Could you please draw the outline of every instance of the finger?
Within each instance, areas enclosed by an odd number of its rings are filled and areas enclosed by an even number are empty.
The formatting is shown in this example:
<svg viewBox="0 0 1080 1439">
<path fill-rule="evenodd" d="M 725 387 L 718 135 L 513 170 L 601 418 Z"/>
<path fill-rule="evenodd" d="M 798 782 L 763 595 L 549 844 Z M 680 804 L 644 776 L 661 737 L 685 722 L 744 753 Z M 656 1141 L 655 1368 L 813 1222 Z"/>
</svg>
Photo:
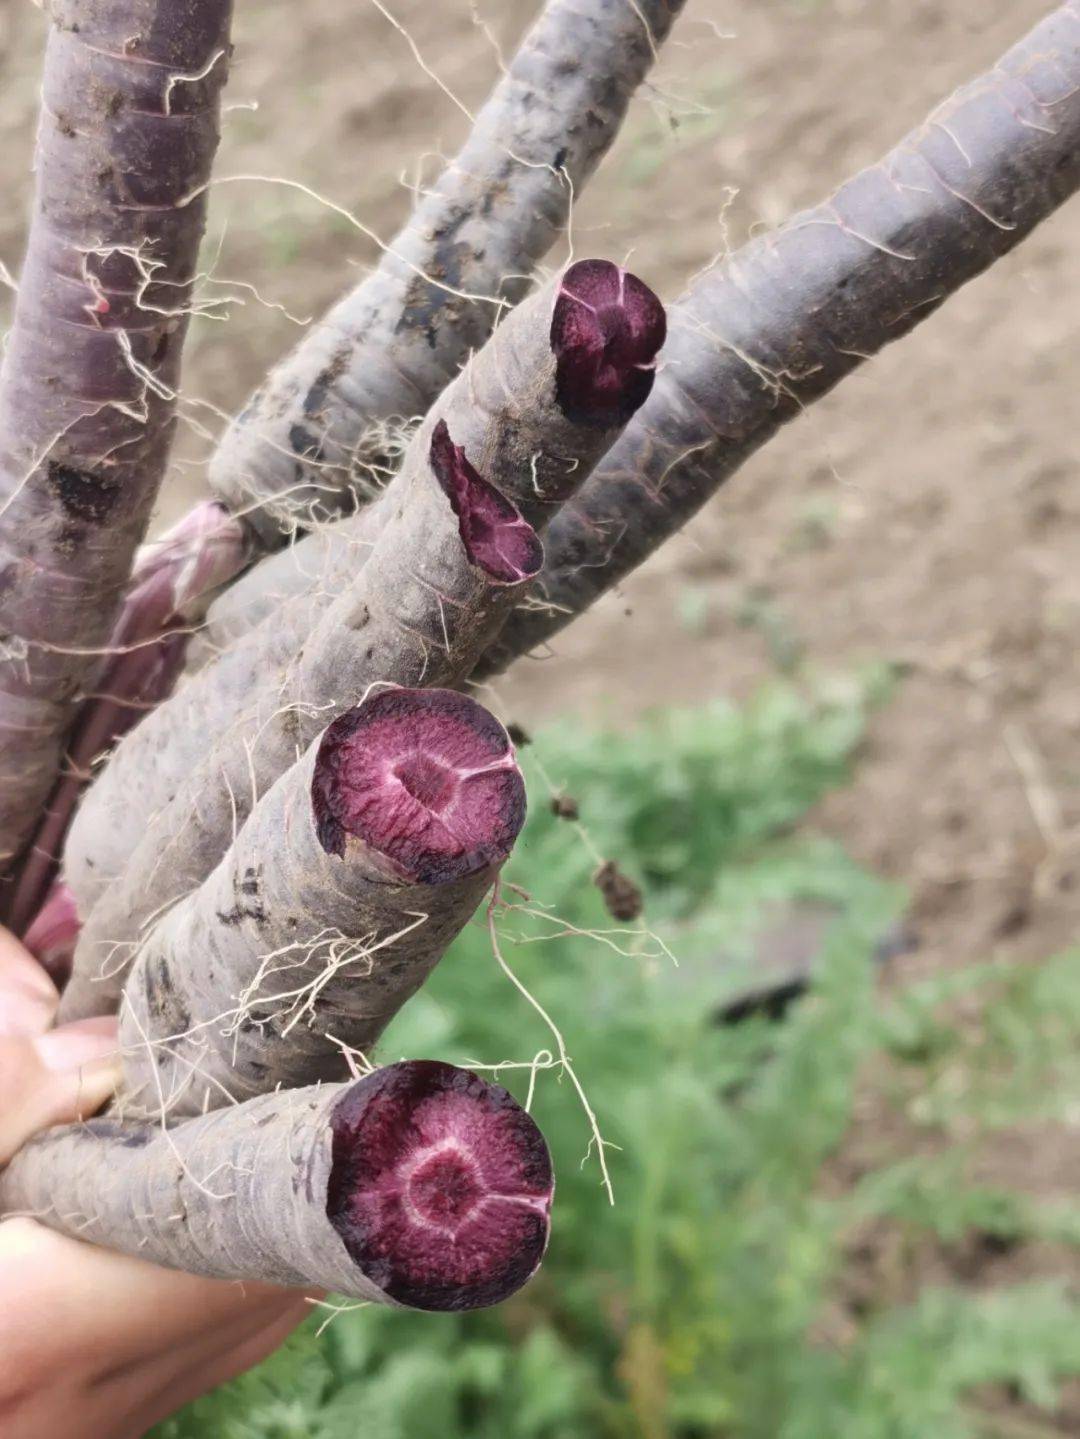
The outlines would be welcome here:
<svg viewBox="0 0 1080 1439">
<path fill-rule="evenodd" d="M 67 1401 L 78 1405 L 81 1431 L 127 1439 L 144 1434 L 152 1419 L 170 1412 L 159 1396 L 170 1392 L 191 1398 L 212 1386 L 203 1376 L 234 1354 L 232 1374 L 248 1367 L 248 1347 L 259 1344 L 259 1354 L 271 1352 L 308 1310 L 297 1292 L 256 1285 L 247 1288 L 170 1272 L 69 1239 L 25 1218 L 0 1223 L 0 1350 L 8 1376 L 17 1375 L 26 1433 L 54 1433 L 54 1427 L 34 1419 L 37 1409 L 53 1417 Z"/>
<path fill-rule="evenodd" d="M 246 1372 L 274 1353 L 311 1312 L 310 1306 L 302 1300 L 291 1305 L 228 1349 L 217 1349 L 195 1358 L 193 1363 L 161 1387 L 138 1416 L 139 1424 L 148 1427 L 172 1415 L 185 1405 Z M 144 1430 L 136 1425 L 134 1432 L 141 1434 Z"/>
<path fill-rule="evenodd" d="M 168 1352 L 179 1361 L 173 1368 L 173 1374 L 200 1372 L 216 1361 L 254 1342 L 269 1329 L 286 1325 L 286 1333 L 312 1314 L 311 1305 L 303 1294 L 296 1290 L 278 1289 L 272 1296 L 248 1294 L 246 1306 L 215 1325 L 199 1331 L 185 1344 L 174 1344 Z"/>
<path fill-rule="evenodd" d="M 78 1023 L 34 1039 L 0 1040 L 0 1165 L 5 1164 L 22 1145 L 41 1129 L 90 1117 L 101 1107 L 115 1090 L 121 1071 L 114 1022 L 95 1020 Z"/>
<path fill-rule="evenodd" d="M 40 1332 L 24 1337 L 28 1348 L 44 1345 L 46 1352 L 65 1351 L 72 1363 L 103 1371 L 144 1361 L 161 1351 L 187 1345 L 199 1336 L 242 1322 L 262 1309 L 275 1314 L 295 1301 L 296 1293 L 272 1285 L 207 1279 L 153 1265 L 144 1260 L 118 1254 L 60 1234 L 26 1219 L 0 1223 L 0 1270 L 4 1277 L 5 1305 L 14 1294 L 24 1295 L 25 1328 L 41 1325 Z"/>
<path fill-rule="evenodd" d="M 185 1404 L 243 1372 L 274 1351 L 310 1312 L 308 1305 L 292 1291 L 279 1289 L 271 1300 L 260 1296 L 247 1310 L 185 1342 L 162 1347 L 158 1341 L 152 1352 L 123 1364 L 113 1364 L 88 1377 L 95 1393 L 107 1396 L 107 1411 L 118 1421 L 119 1432 L 143 1435 L 158 1419 L 167 1417 Z"/>
<path fill-rule="evenodd" d="M 0 927 L 0 1037 L 41 1033 L 51 1024 L 59 999 L 57 989 L 42 966 L 9 931 Z"/>
<path fill-rule="evenodd" d="M 106 1057 L 119 1057 L 118 1020 L 114 1015 L 78 1020 L 38 1036 L 32 1040 L 33 1048 L 46 1069 L 50 1071 L 73 1071 L 81 1066 Z"/>
<path fill-rule="evenodd" d="M 93 1404 L 100 1409 L 111 1439 L 139 1439 L 158 1423 L 171 1416 L 187 1404 L 252 1368 L 275 1351 L 303 1320 L 309 1312 L 302 1302 L 293 1301 L 266 1315 L 233 1342 L 202 1344 L 156 1355 L 152 1360 L 131 1366 L 92 1385 Z"/>
<path fill-rule="evenodd" d="M 89 1431 L 117 1439 L 134 1439 L 181 1405 L 248 1368 L 273 1351 L 311 1310 L 303 1294 L 263 1284 L 245 1285 L 197 1278 L 104 1250 L 54 1232 L 27 1218 L 0 1222 L 0 1272 L 4 1301 L 0 1306 L 0 1349 L 10 1373 L 18 1371 L 28 1403 L 47 1393 L 55 1410 L 57 1384 L 74 1381 L 74 1397 Z M 56 1353 L 64 1355 L 61 1371 L 56 1369 Z"/>
<path fill-rule="evenodd" d="M 231 1355 L 246 1352 L 249 1345 L 259 1342 L 268 1331 L 280 1332 L 282 1338 L 311 1314 L 311 1306 L 299 1291 L 280 1289 L 271 1297 L 260 1295 L 257 1300 L 251 1297 L 246 1308 L 229 1316 L 226 1320 L 198 1332 L 185 1343 L 174 1343 L 168 1349 L 136 1362 L 132 1367 L 155 1372 L 154 1388 L 198 1378 L 221 1362 L 228 1363 Z"/>
</svg>

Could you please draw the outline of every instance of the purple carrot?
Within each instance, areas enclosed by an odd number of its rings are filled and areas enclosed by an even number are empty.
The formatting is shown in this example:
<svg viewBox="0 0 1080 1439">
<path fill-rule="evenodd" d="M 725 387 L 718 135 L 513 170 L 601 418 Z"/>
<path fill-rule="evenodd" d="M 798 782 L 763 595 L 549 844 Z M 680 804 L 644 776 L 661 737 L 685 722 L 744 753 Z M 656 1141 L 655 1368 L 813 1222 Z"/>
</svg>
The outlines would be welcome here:
<svg viewBox="0 0 1080 1439">
<path fill-rule="evenodd" d="M 777 231 L 759 236 L 702 276 L 670 311 L 670 336 L 654 393 L 579 493 L 554 520 L 546 538 L 546 562 L 537 595 L 548 602 L 517 610 L 476 677 L 490 675 L 556 633 L 663 544 L 770 437 L 887 344 L 905 335 L 958 289 L 1015 246 L 1080 187 L 1080 0 L 1070 0 L 1041 22 L 988 72 L 957 91 L 878 163 L 852 178 L 819 207 L 796 215 Z"/>
<path fill-rule="evenodd" d="M 551 318 L 550 349 L 560 357 L 556 379 L 558 404 L 564 419 L 579 416 L 595 441 L 604 427 L 612 437 L 650 393 L 655 376 L 657 351 L 664 342 L 665 316 L 657 298 L 638 277 L 607 260 L 583 259 L 566 268 Z M 324 527 L 283 551 L 264 559 L 213 602 L 201 640 L 203 664 L 274 615 L 276 628 L 289 623 L 285 602 L 306 595 L 317 606 L 363 562 L 389 508 L 385 500 L 338 524 Z M 453 402 L 460 413 L 463 401 L 472 405 L 472 430 L 477 428 L 499 378 L 497 367 L 514 348 L 520 322 L 512 318 L 504 322 L 502 345 L 499 334 L 437 403 L 441 413 Z M 556 465 L 560 446 L 525 417 L 515 428 L 533 441 L 535 453 L 546 446 L 549 456 L 542 464 L 549 471 Z M 580 440 L 561 468 L 576 475 L 578 486 L 585 480 Z M 523 477 L 531 479 L 531 456 L 521 444 L 508 458 L 524 463 Z M 526 487 L 517 500 L 526 507 L 531 499 Z M 602 450 L 593 445 L 587 460 L 591 464 Z M 300 635 L 293 632 L 292 645 L 300 644 Z M 302 612 L 306 624 L 311 605 Z M 505 489 L 512 481 L 497 480 Z M 454 414 L 455 430 L 462 426 Z"/>
<path fill-rule="evenodd" d="M 453 687 L 472 669 L 487 640 L 498 631 L 521 588 L 538 572 L 543 557 L 540 541 L 515 509 L 478 472 L 461 470 L 465 487 L 452 507 L 437 474 L 430 434 L 426 451 L 416 450 L 404 496 L 355 584 L 340 593 L 277 683 L 257 689 L 250 709 L 221 729 L 205 760 L 185 778 L 171 803 L 150 817 L 120 879 L 107 888 L 87 916 L 61 1007 L 64 1019 L 115 1010 L 124 974 L 152 917 L 210 875 L 227 852 L 238 824 L 327 724 L 380 683 Z M 484 525 L 491 529 L 490 542 L 476 548 L 465 538 Z M 508 573 L 508 555 L 514 555 L 524 567 Z"/>
<path fill-rule="evenodd" d="M 232 577 L 242 565 L 247 548 L 244 529 L 215 501 L 202 502 L 158 540 L 143 547 L 136 562 L 131 587 L 109 641 L 110 654 L 90 683 L 91 692 L 80 704 L 70 736 L 65 766 L 23 860 L 13 874 L 7 913 L 9 926 L 19 934 L 30 924 L 58 868 L 61 851 L 74 809 L 97 761 L 150 710 L 169 695 L 182 668 L 192 621 L 208 594 Z"/>
<path fill-rule="evenodd" d="M 464 151 L 430 191 L 375 273 L 347 296 L 260 389 L 224 438 L 211 466 L 215 486 L 238 510 L 249 541 L 277 546 L 309 510 L 350 508 L 371 499 L 374 488 L 363 476 L 390 470 L 384 434 L 405 418 L 428 407 L 494 325 L 501 305 L 520 299 L 534 266 L 565 226 L 572 203 L 615 138 L 633 93 L 645 76 L 685 0 L 600 0 L 586 11 L 568 0 L 550 0 L 477 123 Z M 301 497 L 279 495 L 267 512 L 248 517 L 250 492 L 273 495 L 281 482 L 294 491 L 297 467 L 312 480 Z M 358 463 L 341 466 L 330 457 L 347 453 Z M 448 247 L 446 235 L 451 225 L 457 238 Z M 245 558 L 235 551 L 237 573 Z"/>
<path fill-rule="evenodd" d="M 69 888 L 60 881 L 55 881 L 43 904 L 23 936 L 23 942 L 29 951 L 42 965 L 60 989 L 70 973 L 72 959 L 81 927 L 74 898 Z"/>
<path fill-rule="evenodd" d="M 277 548 L 296 530 L 367 503 L 392 465 L 385 448 L 387 423 L 425 413 L 468 358 L 486 342 L 505 304 L 516 304 L 529 288 L 534 267 L 567 224 L 572 204 L 617 135 L 632 95 L 643 80 L 684 5 L 682 0 L 550 0 L 480 114 L 465 146 L 430 187 L 371 275 L 335 305 L 279 365 L 237 418 L 210 464 L 211 486 L 234 512 L 244 512 L 267 548 Z"/>
<path fill-rule="evenodd" d="M 124 1078 L 121 1095 L 125 1116 L 165 1113 L 172 1120 L 266 1091 L 346 1077 L 343 1047 L 369 1055 L 386 1025 L 423 982 L 478 906 L 508 856 L 525 817 L 524 785 L 506 731 L 480 704 L 452 690 L 379 690 L 331 725 L 258 803 L 213 874 L 157 921 L 141 946 L 125 985 L 121 1019 Z"/>
<path fill-rule="evenodd" d="M 30 838 L 57 776 L 81 688 L 110 632 L 167 462 L 190 294 L 204 222 L 206 185 L 218 138 L 218 107 L 228 57 L 229 0 L 190 0 L 183 5 L 156 0 L 55 0 L 46 54 L 31 230 L 0 381 L 0 870 L 6 869 Z"/>
<path fill-rule="evenodd" d="M 129 956 L 149 913 L 202 881 L 218 863 L 251 806 L 335 714 L 354 705 L 372 682 L 453 686 L 463 679 L 501 625 L 540 556 L 530 527 L 541 527 L 583 480 L 625 421 L 629 393 L 639 401 L 652 383 L 665 325 L 663 308 L 644 284 L 607 261 L 579 261 L 512 312 L 434 409 L 410 444 L 399 479 L 378 504 L 351 521 L 369 532 L 370 557 L 358 568 L 348 539 L 316 591 L 300 595 L 214 664 L 206 667 L 120 745 L 82 803 L 66 848 L 64 873 L 88 922 L 75 963 L 77 986 L 64 1000 L 71 1018 L 85 1003 L 108 1004 L 109 987 L 98 982 L 111 953 Z M 208 754 L 207 735 L 218 739 Z"/>
<path fill-rule="evenodd" d="M 0 1176 L 0 1217 L 28 1213 L 55 1230 L 164 1266 L 206 1276 L 326 1289 L 370 1302 L 437 1312 L 468 1310 L 497 1304 L 518 1290 L 537 1270 L 547 1245 L 554 1183 L 548 1149 L 536 1124 L 505 1090 L 462 1069 L 432 1060 L 393 1063 L 352 1084 L 320 1086 L 265 1095 L 163 1131 L 159 1124 L 124 1124 L 107 1117 L 47 1132 L 24 1147 Z"/>
</svg>

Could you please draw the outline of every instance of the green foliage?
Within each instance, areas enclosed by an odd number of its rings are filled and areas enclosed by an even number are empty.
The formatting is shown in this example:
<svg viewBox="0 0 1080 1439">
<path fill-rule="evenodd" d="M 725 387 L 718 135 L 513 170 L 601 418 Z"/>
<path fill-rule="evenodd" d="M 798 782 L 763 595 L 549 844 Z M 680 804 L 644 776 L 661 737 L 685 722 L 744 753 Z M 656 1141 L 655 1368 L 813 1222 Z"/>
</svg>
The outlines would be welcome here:
<svg viewBox="0 0 1080 1439">
<path fill-rule="evenodd" d="M 209 1439 L 210 1435 L 224 1439 L 307 1439 L 313 1432 L 311 1425 L 312 1414 L 318 1411 L 332 1376 L 325 1358 L 324 1348 L 311 1325 L 304 1325 L 269 1361 L 196 1403 L 154 1431 L 162 1439 Z"/>
<path fill-rule="evenodd" d="M 1056 1404 L 1059 1377 L 1080 1372 L 1080 1330 L 1077 1307 L 1062 1285 L 1036 1282 L 976 1296 L 956 1289 L 925 1290 L 912 1307 L 892 1309 L 871 1321 L 849 1355 L 831 1357 L 831 1384 L 816 1387 L 812 1404 L 791 1415 L 776 1433 L 779 1439 L 924 1439 L 980 1439 L 984 1435 L 1026 1432 L 1021 1428 L 984 1426 L 973 1402 L 964 1399 L 980 1386 L 1007 1384 L 1029 1403 L 1050 1411 Z"/>
<path fill-rule="evenodd" d="M 954 980 L 954 987 L 963 984 L 982 998 L 981 1023 L 975 1026 L 943 1026 L 933 1016 L 940 985 L 916 989 L 906 999 L 902 1016 L 886 1021 L 885 1039 L 902 1050 L 904 1042 L 897 1032 L 907 1022 L 917 1031 L 922 1014 L 924 1039 L 931 1049 L 918 1086 L 920 1090 L 913 1114 L 923 1124 L 948 1130 L 969 1127 L 974 1119 L 982 1126 L 1001 1128 L 1025 1119 L 1062 1120 L 1073 1115 L 1080 1094 L 1080 1052 L 1075 1037 L 1080 1026 L 1080 949 L 1070 950 L 1039 965 L 973 967 Z M 938 1026 L 934 1041 L 925 1040 L 931 1027 Z"/>
<path fill-rule="evenodd" d="M 899 909 L 899 896 L 822 840 L 791 832 L 816 799 L 845 780 L 870 707 L 888 692 L 888 674 L 873 670 L 854 679 L 768 687 L 749 706 L 663 714 L 628 734 L 596 734 L 569 724 L 541 735 L 524 754 L 533 809 L 510 878 L 532 892 L 528 902 L 506 887 L 499 925 L 506 962 L 555 1019 L 606 1140 L 616 1204 L 608 1205 L 585 1114 L 565 1074 L 526 1063 L 557 1047 L 548 1028 L 497 967 L 485 926 L 475 924 L 385 1037 L 383 1058 L 429 1055 L 491 1067 L 523 1099 L 535 1081 L 531 1107 L 552 1145 L 558 1179 L 553 1243 L 542 1271 L 518 1298 L 494 1311 L 447 1317 L 364 1308 L 334 1316 L 316 1341 L 316 1320 L 259 1370 L 161 1427 L 167 1439 L 607 1439 L 974 1439 L 983 1432 L 966 1396 L 977 1384 L 1011 1383 L 1034 1404 L 1053 1405 L 1056 1377 L 1080 1372 L 1080 1313 L 1061 1290 L 1038 1285 L 980 1298 L 955 1291 L 924 1293 L 913 1307 L 873 1313 L 842 1348 L 817 1341 L 847 1234 L 870 1215 L 933 1230 L 948 1240 L 973 1227 L 1005 1237 L 1037 1230 L 1067 1238 L 1072 1218 L 966 1183 L 954 1161 L 911 1159 L 869 1176 L 849 1194 L 828 1198 L 821 1173 L 849 1126 L 860 1064 L 871 1051 L 931 1070 L 931 1088 L 969 1041 L 939 1018 L 941 993 L 914 992 L 881 1013 L 870 954 Z M 724 997 L 744 984 L 775 914 L 810 904 L 822 916 L 820 961 L 812 992 L 778 1022 L 760 1013 L 731 1026 L 715 1021 Z M 613 858 L 644 887 L 647 923 L 615 933 L 591 878 L 597 855 Z M 1025 987 L 991 969 L 974 986 L 1003 985 L 1028 1019 L 1063 999 L 1055 979 Z M 583 830 L 551 814 L 545 786 L 578 798 Z M 1022 1026 L 999 1014 L 1028 1081 L 1037 1066 Z M 983 1067 L 992 1089 L 998 1074 L 988 1057 Z"/>
<path fill-rule="evenodd" d="M 765 642 L 770 659 L 779 672 L 786 674 L 795 673 L 802 662 L 805 646 L 795 626 L 779 604 L 768 586 L 751 586 L 744 594 L 735 612 L 736 622 L 744 628 L 758 630 Z"/>
<path fill-rule="evenodd" d="M 1003 1251 L 1024 1240 L 1038 1239 L 1074 1245 L 1080 1244 L 1080 1206 L 1067 1202 L 1037 1202 L 1020 1192 L 1001 1186 L 972 1182 L 968 1177 L 972 1159 L 971 1148 L 956 1147 L 939 1154 L 909 1157 L 870 1173 L 852 1195 L 852 1216 L 888 1216 L 914 1229 L 933 1234 L 946 1244 L 954 1244 L 969 1235 L 992 1241 L 993 1247 Z"/>
<path fill-rule="evenodd" d="M 805 500 L 796 512 L 793 528 L 787 538 L 786 547 L 795 553 L 825 549 L 832 542 L 840 520 L 839 506 L 831 495 L 815 495 Z"/>
</svg>

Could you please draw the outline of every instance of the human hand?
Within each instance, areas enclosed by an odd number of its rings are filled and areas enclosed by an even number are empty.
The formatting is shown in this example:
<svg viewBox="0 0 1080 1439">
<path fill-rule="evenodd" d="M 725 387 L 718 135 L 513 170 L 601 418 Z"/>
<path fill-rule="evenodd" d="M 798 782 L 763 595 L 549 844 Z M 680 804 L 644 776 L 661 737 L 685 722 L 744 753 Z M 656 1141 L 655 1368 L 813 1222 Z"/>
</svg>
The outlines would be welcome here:
<svg viewBox="0 0 1080 1439">
<path fill-rule="evenodd" d="M 186 1403 L 255 1365 L 273 1351 L 311 1310 L 305 1295 L 271 1286 L 204 1279 L 161 1268 L 59 1235 L 32 1219 L 17 1217 L 0 1222 L 0 1431 L 6 1439 L 53 1439 L 76 1432 L 80 1439 L 135 1439 Z M 37 1130 L 91 1115 L 106 1102 L 118 1079 L 115 1019 L 91 1019 L 50 1030 L 59 995 L 39 964 L 5 931 L 0 928 L 0 1167 Z"/>
</svg>

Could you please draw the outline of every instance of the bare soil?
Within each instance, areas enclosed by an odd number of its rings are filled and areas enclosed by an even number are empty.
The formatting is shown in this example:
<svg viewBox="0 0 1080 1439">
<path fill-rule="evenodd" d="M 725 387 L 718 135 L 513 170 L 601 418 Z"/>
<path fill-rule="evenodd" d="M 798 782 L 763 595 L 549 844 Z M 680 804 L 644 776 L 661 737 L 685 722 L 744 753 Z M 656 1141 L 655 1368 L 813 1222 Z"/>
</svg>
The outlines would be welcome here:
<svg viewBox="0 0 1080 1439">
<path fill-rule="evenodd" d="M 910 885 L 920 948 L 894 966 L 903 977 L 1005 953 L 1038 959 L 1074 941 L 1080 918 L 1080 699 L 1074 643 L 1080 619 L 1080 492 L 1076 486 L 1080 382 L 1080 201 L 1074 201 L 1003 262 L 788 429 L 747 466 L 689 530 L 557 642 L 555 656 L 525 663 L 501 689 L 507 714 L 528 724 L 566 714 L 628 718 L 651 707 L 744 693 L 795 657 L 831 669 L 882 656 L 905 666 L 895 698 L 877 717 L 852 785 L 824 802 L 814 819 L 869 865 Z M 712 256 L 823 194 L 892 143 L 955 85 L 985 66 L 1049 8 L 1047 0 L 695 0 L 614 153 L 574 213 L 573 247 L 623 258 L 668 296 Z M 238 7 L 237 53 L 219 175 L 284 177 L 333 198 L 386 239 L 406 212 L 413 186 L 459 143 L 467 122 L 372 3 L 266 0 Z M 256 285 L 227 325 L 197 320 L 187 366 L 188 419 L 213 431 L 297 333 L 276 303 L 300 317 L 315 314 L 378 256 L 375 244 L 312 197 L 265 178 L 223 183 L 215 194 L 208 262 L 219 279 Z M 0 259 L 16 270 L 21 244 L 44 17 L 23 0 L 0 0 Z M 509 49 L 536 6 L 526 0 L 478 0 L 487 34 L 464 0 L 392 0 L 430 66 L 468 108 L 479 103 L 499 70 L 491 35 Z M 192 428 L 161 512 L 174 515 L 200 485 L 202 445 Z M 1032 1137 L 991 1157 L 997 1177 L 1042 1183 Z M 986 1278 L 1017 1259 L 976 1256 Z M 883 1116 L 869 1095 L 862 1126 L 874 1134 Z M 862 1265 L 881 1276 L 880 1247 Z M 1063 1430 L 1080 1434 L 1078 1409 Z M 972 1258 L 949 1267 L 964 1279 Z"/>
</svg>

